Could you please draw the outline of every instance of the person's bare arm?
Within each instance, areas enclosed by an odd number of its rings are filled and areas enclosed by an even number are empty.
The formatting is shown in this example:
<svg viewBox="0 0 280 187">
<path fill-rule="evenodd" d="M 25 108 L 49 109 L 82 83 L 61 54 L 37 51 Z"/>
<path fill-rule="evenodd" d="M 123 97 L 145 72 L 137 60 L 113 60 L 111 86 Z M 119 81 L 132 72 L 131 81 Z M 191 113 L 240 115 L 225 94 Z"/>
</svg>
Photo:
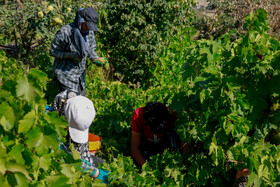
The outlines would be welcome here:
<svg viewBox="0 0 280 187">
<path fill-rule="evenodd" d="M 192 153 L 191 152 L 191 144 L 189 143 L 184 142 L 186 141 L 181 141 L 181 151 L 182 155 L 187 153 L 188 154 Z"/>
<path fill-rule="evenodd" d="M 141 133 L 140 133 L 133 131 L 132 130 L 131 145 L 131 152 L 133 157 L 138 164 L 142 166 L 146 161 L 144 158 L 144 157 L 139 147 L 141 142 Z"/>
</svg>

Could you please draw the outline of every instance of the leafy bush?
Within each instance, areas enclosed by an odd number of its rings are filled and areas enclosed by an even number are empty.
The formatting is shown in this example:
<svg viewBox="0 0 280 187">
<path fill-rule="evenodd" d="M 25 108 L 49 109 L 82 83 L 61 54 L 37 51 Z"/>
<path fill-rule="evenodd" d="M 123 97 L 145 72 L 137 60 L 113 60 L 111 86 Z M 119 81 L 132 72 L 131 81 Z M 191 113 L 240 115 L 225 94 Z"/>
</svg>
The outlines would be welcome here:
<svg viewBox="0 0 280 187">
<path fill-rule="evenodd" d="M 160 155 L 153 156 L 150 161 L 144 164 L 141 171 L 134 165 L 133 160 L 129 157 L 125 157 L 121 154 L 116 158 L 111 158 L 110 163 L 105 163 L 103 167 L 111 171 L 109 178 L 111 184 L 125 186 L 153 186 L 157 185 L 164 186 L 185 186 L 189 184 L 184 179 L 185 167 L 183 159 L 179 153 L 172 153 L 172 154 L 166 151 L 160 156 Z"/>
<path fill-rule="evenodd" d="M 269 28 L 266 22 L 266 12 L 258 10 L 255 16 L 252 12 L 244 20 L 244 33 L 230 32 L 217 39 L 212 38 L 193 41 L 195 30 L 184 25 L 179 26 L 188 14 L 190 1 L 140 1 L 133 1 L 107 2 L 98 4 L 100 16 L 100 28 L 98 47 L 100 54 L 105 55 L 107 50 L 111 64 L 102 69 L 88 63 L 87 76 L 87 97 L 93 101 L 96 108 L 97 114 L 90 131 L 102 137 L 103 147 L 102 153 L 98 152 L 107 161 L 102 167 L 111 171 L 109 178 L 111 185 L 128 186 L 212 186 L 232 185 L 232 173 L 245 167 L 250 169 L 249 183 L 258 186 L 276 186 L 279 181 L 280 152 L 278 142 L 271 141 L 272 131 L 279 131 L 279 76 L 280 46 L 279 41 L 269 36 L 267 32 Z M 67 125 L 66 121 L 54 113 L 43 113 L 46 104 L 45 93 L 54 93 L 53 89 L 46 92 L 46 83 L 51 73 L 51 58 L 46 54 L 42 55 L 34 51 L 35 56 L 40 56 L 36 62 L 40 70 L 28 68 L 12 58 L 8 59 L 2 50 L 0 56 L 0 144 L 2 151 L 0 157 L 0 186 L 9 185 L 28 185 L 35 186 L 45 185 L 78 186 L 91 185 L 91 179 L 80 170 L 78 158 L 65 154 L 58 149 L 59 140 L 63 141 L 64 129 Z M 179 153 L 165 152 L 161 155 L 154 156 L 144 166 L 141 171 L 133 165 L 129 150 L 131 129 L 130 124 L 133 110 L 144 105 L 150 101 L 161 101 L 177 111 L 179 120 L 175 127 L 181 138 L 188 142 L 194 142 L 192 155 L 182 157 Z M 59 15 L 63 16 L 68 6 L 75 6 L 68 1 L 63 4 L 56 0 L 49 2 L 54 8 L 58 5 Z M 48 19 L 44 19 L 44 24 L 49 24 Z M 231 42 L 232 37 L 240 38 Z M 132 84 L 127 80 L 136 80 Z M 0 36 L 2 45 L 4 37 Z M 73 18 L 69 15 L 65 20 Z M 24 64 L 30 61 L 23 60 Z"/>
<path fill-rule="evenodd" d="M 15 1 L 7 3 L 6 5 L 1 6 L 0 11 L 0 18 L 1 28 L 0 30 L 6 40 L 1 40 L 2 45 L 1 48 L 5 50 L 9 56 L 13 57 L 18 60 L 26 63 L 32 67 L 35 67 L 37 60 L 41 54 L 45 54 L 48 53 L 48 49 L 51 42 L 57 30 L 64 24 L 68 24 L 75 16 L 75 12 L 77 4 L 73 4 L 71 7 L 69 3 L 62 3 L 58 0 L 57 0 L 52 3 L 49 3 L 46 1 L 39 2 L 35 1 L 24 1 L 19 6 Z"/>
<path fill-rule="evenodd" d="M 0 55 L 1 62 L 0 69 L 0 142 L 1 149 L 0 160 L 0 186 L 42 186 L 57 185 L 61 186 L 86 185 L 91 185 L 91 180 L 89 176 L 82 173 L 80 166 L 79 156 L 73 157 L 59 149 L 59 138 L 61 142 L 66 134 L 65 128 L 68 124 L 65 120 L 61 118 L 55 113 L 44 113 L 46 104 L 44 97 L 44 92 L 47 79 L 47 75 L 41 71 L 36 69 L 32 69 L 28 72 L 24 72 L 27 67 L 17 68 L 17 63 L 15 59 L 8 59 L 2 49 Z"/>
<path fill-rule="evenodd" d="M 279 146 L 273 145 L 269 143 L 270 139 L 265 139 L 268 137 L 271 130 L 280 128 L 279 123 L 279 75 L 280 45 L 278 41 L 271 37 L 267 32 L 269 28 L 266 22 L 267 13 L 263 10 L 257 10 L 256 15 L 251 13 L 244 18 L 244 27 L 247 32 L 236 41 L 231 43 L 230 38 L 234 33 L 229 33 L 216 40 L 199 40 L 189 52 L 187 61 L 183 67 L 185 80 L 189 83 L 184 87 L 188 88 L 189 103 L 187 105 L 187 110 L 190 120 L 186 126 L 181 128 L 191 128 L 190 133 L 195 142 L 197 153 L 197 158 L 192 159 L 189 176 L 199 173 L 193 180 L 198 184 L 203 185 L 211 184 L 222 185 L 221 174 L 225 178 L 229 177 L 228 170 L 234 168 L 237 170 L 244 168 L 249 168 L 250 172 L 249 184 L 255 183 L 256 186 L 263 185 L 268 185 L 275 186 L 280 179 L 279 176 Z M 186 136 L 184 130 L 182 130 L 182 136 Z M 210 155 L 211 159 L 205 155 Z"/>
<path fill-rule="evenodd" d="M 99 37 L 103 44 L 103 47 L 107 52 L 115 72 L 120 74 L 126 82 L 130 81 L 136 83 L 137 81 L 145 84 L 151 75 L 152 74 L 148 71 L 150 66 L 155 67 L 159 54 L 166 44 L 167 46 L 173 34 L 178 31 L 178 26 L 183 25 L 187 27 L 189 25 L 190 5 L 194 1 L 160 0 L 147 1 L 143 0 L 122 0 L 120 1 L 104 1 L 103 7 L 104 11 L 101 21 L 102 28 L 99 32 Z"/>
<path fill-rule="evenodd" d="M 158 56 L 158 63 L 149 69 L 153 78 L 147 80 L 151 86 L 149 87 L 143 87 L 139 84 L 125 84 L 119 81 L 111 81 L 110 72 L 110 67 L 102 69 L 91 64 L 88 65 L 86 81 L 87 87 L 87 97 L 91 99 L 96 107 L 97 113 L 96 119 L 92 128 L 93 132 L 101 136 L 109 147 L 114 147 L 114 150 L 125 155 L 130 155 L 130 138 L 131 130 L 130 125 L 133 112 L 136 108 L 143 107 L 150 101 L 160 101 L 167 104 L 172 110 L 175 109 L 181 112 L 184 107 L 184 105 L 181 100 L 185 98 L 185 94 L 179 93 L 183 90 L 182 83 L 182 77 L 180 73 L 181 66 L 182 66 L 186 59 L 185 54 L 188 48 L 191 44 L 191 37 L 196 31 L 190 28 L 180 28 L 177 34 L 172 37 L 169 44 Z M 181 114 L 177 114 L 182 118 Z"/>
<path fill-rule="evenodd" d="M 145 89 L 134 85 L 132 90 L 126 85 L 119 82 L 103 82 L 102 72 L 95 72 L 98 78 L 89 82 L 89 95 L 97 104 L 97 119 L 92 130 L 104 137 L 108 150 L 108 162 L 103 166 L 112 172 L 109 177 L 113 184 L 131 186 L 136 185 L 182 185 L 221 186 L 232 184 L 237 170 L 249 167 L 250 173 L 249 184 L 276 186 L 279 179 L 279 146 L 270 143 L 270 132 L 279 128 L 279 75 L 280 46 L 278 41 L 267 34 L 266 12 L 259 10 L 256 15 L 251 13 L 244 20 L 248 32 L 232 43 L 231 37 L 237 33 L 231 32 L 218 39 L 190 41 L 195 32 L 191 29 L 185 30 L 172 38 L 169 45 L 159 56 L 159 64 L 155 67 L 152 82 L 154 86 Z M 155 156 L 140 171 L 132 165 L 132 159 L 119 154 L 129 155 L 128 150 L 130 138 L 130 122 L 132 113 L 135 108 L 143 106 L 151 100 L 157 100 L 166 103 L 178 112 L 179 116 L 177 131 L 183 139 L 189 142 L 194 141 L 192 155 L 185 158 L 175 154 L 166 152 L 162 156 Z M 182 66 L 183 80 L 180 71 Z"/>
</svg>

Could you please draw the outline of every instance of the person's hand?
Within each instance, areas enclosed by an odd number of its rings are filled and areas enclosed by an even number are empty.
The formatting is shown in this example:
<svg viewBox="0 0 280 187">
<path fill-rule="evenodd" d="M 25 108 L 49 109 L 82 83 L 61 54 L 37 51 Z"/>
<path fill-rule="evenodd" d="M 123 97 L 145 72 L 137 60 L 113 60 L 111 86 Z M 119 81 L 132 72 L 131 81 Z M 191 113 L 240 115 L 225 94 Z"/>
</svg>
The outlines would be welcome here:
<svg viewBox="0 0 280 187">
<path fill-rule="evenodd" d="M 63 107 L 67 97 L 67 90 L 66 90 L 62 92 L 59 93 L 59 95 L 58 93 L 54 99 L 53 104 L 54 110 L 58 112 L 60 116 L 63 115 L 64 111 L 63 110 L 64 107 Z"/>
<path fill-rule="evenodd" d="M 102 182 L 103 183 L 109 184 L 108 177 L 109 171 L 98 169 L 99 170 L 99 174 L 97 178 L 98 180 L 99 178 Z"/>
<path fill-rule="evenodd" d="M 108 63 L 108 62 L 107 58 L 103 57 L 98 57 L 100 58 L 95 59 L 95 64 L 99 66 L 102 66 Z"/>
<path fill-rule="evenodd" d="M 69 59 L 73 59 L 77 61 L 81 61 L 83 59 L 79 54 L 78 52 L 71 52 L 67 53 L 67 58 Z"/>
<path fill-rule="evenodd" d="M 64 115 L 64 103 L 65 103 L 67 99 L 69 99 L 78 95 L 79 95 L 81 94 L 77 91 L 71 89 L 63 91 L 56 95 L 56 96 L 53 102 L 53 106 L 54 110 L 58 111 L 59 115 Z"/>
<path fill-rule="evenodd" d="M 236 179 L 237 177 L 237 179 L 243 176 L 243 177 L 247 177 L 249 174 L 249 169 L 245 168 L 240 170 L 237 172 Z"/>
</svg>

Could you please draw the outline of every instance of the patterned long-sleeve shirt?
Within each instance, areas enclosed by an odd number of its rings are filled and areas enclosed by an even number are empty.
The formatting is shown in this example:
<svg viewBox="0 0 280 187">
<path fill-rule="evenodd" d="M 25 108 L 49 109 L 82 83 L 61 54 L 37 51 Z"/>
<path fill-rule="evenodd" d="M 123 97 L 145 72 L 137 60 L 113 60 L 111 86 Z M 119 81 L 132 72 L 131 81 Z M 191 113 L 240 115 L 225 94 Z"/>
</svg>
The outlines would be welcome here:
<svg viewBox="0 0 280 187">
<path fill-rule="evenodd" d="M 54 77 L 56 77 L 60 83 L 66 86 L 75 90 L 78 90 L 79 82 L 81 82 L 82 89 L 85 89 L 86 85 L 85 86 L 86 64 L 86 58 L 88 57 L 92 63 L 99 57 L 95 51 L 96 45 L 95 37 L 93 31 L 89 31 L 89 34 L 85 38 L 89 48 L 88 56 L 83 58 L 79 57 L 78 52 L 74 44 L 73 30 L 78 28 L 73 28 L 70 24 L 63 27 L 57 32 L 53 41 L 51 45 L 50 52 L 50 56 L 56 57 L 53 65 L 53 69 Z M 70 58 L 66 57 L 68 52 L 69 57 Z"/>
</svg>

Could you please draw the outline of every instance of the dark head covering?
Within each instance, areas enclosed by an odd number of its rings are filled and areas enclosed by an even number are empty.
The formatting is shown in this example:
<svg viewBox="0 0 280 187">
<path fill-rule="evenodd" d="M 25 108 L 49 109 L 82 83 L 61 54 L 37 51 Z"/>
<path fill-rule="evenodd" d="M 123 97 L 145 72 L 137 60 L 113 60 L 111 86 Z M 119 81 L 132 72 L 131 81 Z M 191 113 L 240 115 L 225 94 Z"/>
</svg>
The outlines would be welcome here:
<svg viewBox="0 0 280 187">
<path fill-rule="evenodd" d="M 78 51 L 80 56 L 83 58 L 87 56 L 89 52 L 88 46 L 83 36 L 87 35 L 89 33 L 87 32 L 85 33 L 82 29 L 81 27 L 82 23 L 86 23 L 89 30 L 96 31 L 98 31 L 97 25 L 98 21 L 98 14 L 96 10 L 92 8 L 79 8 L 76 13 L 76 16 L 74 22 L 71 24 L 74 32 L 74 43 Z"/>
<path fill-rule="evenodd" d="M 75 45 L 79 53 L 79 56 L 83 58 L 87 56 L 89 51 L 88 46 L 83 36 L 82 37 L 82 33 L 84 33 L 81 27 L 82 23 L 85 23 L 85 20 L 81 17 L 80 12 L 85 8 L 79 8 L 76 13 L 76 16 L 74 22 L 70 24 L 73 30 L 74 42 Z M 88 32 L 87 33 L 88 35 Z"/>
<path fill-rule="evenodd" d="M 166 129 L 169 123 L 170 119 L 169 120 L 170 115 L 168 110 L 166 106 L 163 103 L 159 102 L 150 102 L 144 107 L 143 111 L 143 115 L 145 122 L 146 125 L 150 126 L 151 131 L 157 134 L 157 133 L 161 133 L 164 129 Z"/>
<path fill-rule="evenodd" d="M 85 8 L 83 9 L 79 12 L 81 17 L 84 19 L 87 25 L 88 29 L 94 31 L 98 31 L 97 22 L 98 24 L 98 13 L 95 9 L 91 8 Z"/>
</svg>

